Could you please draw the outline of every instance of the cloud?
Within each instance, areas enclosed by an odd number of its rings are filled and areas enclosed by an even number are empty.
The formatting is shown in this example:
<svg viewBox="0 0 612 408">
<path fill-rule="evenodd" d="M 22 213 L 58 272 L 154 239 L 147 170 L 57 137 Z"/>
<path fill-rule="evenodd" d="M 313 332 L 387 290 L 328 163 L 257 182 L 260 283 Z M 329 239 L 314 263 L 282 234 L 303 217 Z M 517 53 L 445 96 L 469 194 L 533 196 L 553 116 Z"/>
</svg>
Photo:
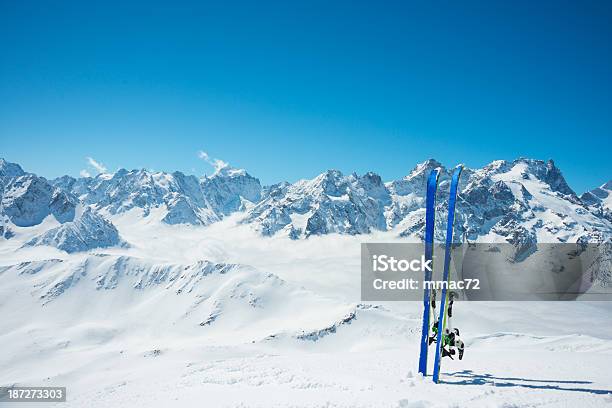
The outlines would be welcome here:
<svg viewBox="0 0 612 408">
<path fill-rule="evenodd" d="M 107 169 L 103 164 L 97 161 L 93 158 L 88 156 L 89 157 L 85 157 L 87 163 L 90 168 L 88 169 L 83 169 L 78 173 L 82 177 L 92 177 L 92 173 L 95 174 L 104 173 L 108 170 Z M 95 169 L 95 172 L 90 171 Z"/>
<path fill-rule="evenodd" d="M 86 157 L 87 160 L 89 165 L 95 169 L 98 173 L 104 173 L 108 170 L 107 169 L 103 164 L 98 162 L 94 159 L 91 157 Z"/>
<path fill-rule="evenodd" d="M 229 166 L 229 163 L 226 162 L 220 159 L 215 158 L 211 158 L 207 153 L 203 151 L 199 151 L 198 153 L 198 157 L 203 160 L 205 161 L 212 166 L 215 170 L 215 172 L 217 172 L 224 168 Z"/>
</svg>

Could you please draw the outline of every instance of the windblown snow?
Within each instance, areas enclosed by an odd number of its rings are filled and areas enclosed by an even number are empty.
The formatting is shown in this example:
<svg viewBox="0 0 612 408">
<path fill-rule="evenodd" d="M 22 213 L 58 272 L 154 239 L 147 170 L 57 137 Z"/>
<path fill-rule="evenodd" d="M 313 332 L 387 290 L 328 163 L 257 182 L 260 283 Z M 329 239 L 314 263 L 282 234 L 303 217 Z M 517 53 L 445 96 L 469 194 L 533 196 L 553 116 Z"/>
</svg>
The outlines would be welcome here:
<svg viewBox="0 0 612 408">
<path fill-rule="evenodd" d="M 360 302 L 360 243 L 421 241 L 423 232 L 425 180 L 430 169 L 443 166 L 433 159 L 420 164 L 400 180 L 385 182 L 375 173 L 345 175 L 332 169 L 310 180 L 264 186 L 245 171 L 226 166 L 208 178 L 136 169 L 78 179 L 66 176 L 50 181 L 0 158 L 0 385 L 67 386 L 68 400 L 57 406 L 90 407 L 143 406 L 269 407 L 274 406 L 337 407 L 514 407 L 609 406 L 612 402 L 612 381 L 608 373 L 612 358 L 611 302 L 459 302 L 455 307 L 454 325 L 460 328 L 467 348 L 464 360 L 443 362 L 442 385 L 416 374 L 422 305 L 410 302 L 368 303 Z M 471 242 L 508 242 L 523 246 L 544 242 L 608 242 L 612 236 L 609 183 L 580 196 L 573 192 L 554 163 L 521 158 L 512 162 L 496 161 L 481 169 L 465 169 L 457 207 L 457 235 Z M 443 213 L 450 172 L 443 167 L 438 210 Z M 598 285 L 610 285 L 611 273 L 596 277 Z"/>
</svg>

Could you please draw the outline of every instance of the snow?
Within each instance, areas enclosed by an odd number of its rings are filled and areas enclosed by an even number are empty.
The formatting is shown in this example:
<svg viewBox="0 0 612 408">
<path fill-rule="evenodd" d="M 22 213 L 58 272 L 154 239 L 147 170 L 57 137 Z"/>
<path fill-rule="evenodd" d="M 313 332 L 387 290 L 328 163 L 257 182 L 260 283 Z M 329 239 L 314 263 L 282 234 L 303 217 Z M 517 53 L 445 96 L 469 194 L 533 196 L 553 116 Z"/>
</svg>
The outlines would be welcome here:
<svg viewBox="0 0 612 408">
<path fill-rule="evenodd" d="M 313 215 L 309 212 L 306 213 L 302 214 L 296 213 L 292 213 L 290 216 L 292 226 L 300 230 L 305 230 L 307 225 L 308 219 Z"/>
<path fill-rule="evenodd" d="M 604 302 L 457 303 L 454 324 L 461 329 L 467 352 L 463 361 L 443 362 L 443 384 L 436 385 L 416 374 L 421 303 L 393 302 L 372 308 L 359 305 L 359 243 L 365 241 L 398 241 L 389 231 L 356 237 L 336 234 L 295 241 L 282 236 L 262 238 L 235 215 L 210 226 L 174 226 L 152 221 L 133 211 L 111 218 L 123 237 L 138 244 L 133 247 L 100 249 L 96 253 L 62 254 L 61 260 L 0 269 L 0 293 L 4 307 L 1 328 L 0 384 L 67 385 L 69 398 L 63 406 L 201 406 L 203 397 L 208 406 L 337 406 L 341 407 L 434 406 L 601 406 L 609 402 L 612 385 L 607 368 L 612 361 L 612 304 Z M 28 251 L 0 246 L 4 266 L 32 257 Z M 235 266 L 227 273 L 199 274 L 208 259 L 211 267 L 231 260 Z M 302 335 L 332 327 L 314 341 Z M 51 299 L 39 297 L 60 286 Z M 350 312 L 356 315 L 349 323 L 341 323 Z M 5 262 L 4 253 L 12 253 L 11 262 Z"/>
<path fill-rule="evenodd" d="M 612 378 L 608 373 L 612 358 L 612 302 L 456 302 L 453 320 L 467 346 L 464 360 L 442 362 L 442 385 L 416 374 L 423 304 L 416 302 L 361 303 L 360 298 L 360 245 L 364 242 L 418 242 L 423 215 L 421 178 L 438 162 L 430 161 L 417 166 L 405 179 L 384 184 L 373 174 L 358 176 L 329 171 L 312 180 L 258 190 L 259 182 L 244 172 L 227 169 L 201 181 L 177 174 L 120 171 L 109 177 L 96 176 L 91 183 L 107 183 L 98 196 L 90 190 L 84 199 L 101 200 L 76 207 L 74 221 L 62 222 L 49 212 L 39 224 L 26 227 L 7 224 L 15 235 L 0 242 L 0 385 L 68 386 L 68 400 L 57 407 L 175 406 L 266 407 L 302 406 L 309 407 L 596 407 L 612 405 Z M 609 221 L 568 194 L 549 164 L 522 160 L 513 162 L 499 161 L 479 170 L 468 170 L 461 189 L 469 203 L 478 207 L 458 222 L 483 242 L 506 242 L 505 229 L 523 228 L 539 242 L 576 239 L 584 233 L 610 232 Z M 99 241 L 71 253 L 47 245 L 30 247 L 23 244 L 58 229 L 73 231 L 85 213 L 104 218 L 128 245 L 103 246 Z M 298 240 L 280 233 L 264 236 L 255 226 L 267 219 L 303 231 L 314 213 L 322 210 L 330 231 Z M 188 197 L 202 223 L 166 223 L 174 201 Z M 384 227 L 353 235 L 344 233 L 356 225 L 378 225 L 380 213 Z M 373 216 L 364 224 L 362 218 L 330 217 L 343 209 Z M 192 190 L 211 189 L 197 206 Z M 147 179 L 163 194 L 140 200 L 152 191 Z M 117 178 L 130 182 L 130 192 L 116 186 Z M 88 230 L 76 228 L 79 236 Z M 251 223 L 244 218 L 256 214 Z"/>
<path fill-rule="evenodd" d="M 281 406 L 412 407 L 448 406 L 469 407 L 512 406 L 572 406 L 589 407 L 606 406 L 611 402 L 606 392 L 606 364 L 592 355 L 588 356 L 569 354 L 566 365 L 536 351 L 523 352 L 525 359 L 539 359 L 550 374 L 555 369 L 554 377 L 532 375 L 524 376 L 511 355 L 497 356 L 491 349 L 479 352 L 480 363 L 472 364 L 472 369 L 458 370 L 447 376 L 445 384 L 436 385 L 417 375 L 407 367 L 409 360 L 401 357 L 413 350 L 401 349 L 356 352 L 338 350 L 329 359 L 329 353 L 294 352 L 279 354 L 273 349 L 258 346 L 239 348 L 212 348 L 204 346 L 197 351 L 185 346 L 181 358 L 177 358 L 175 348 L 162 350 L 158 357 L 147 357 L 146 345 L 141 345 L 139 352 L 108 350 L 89 356 L 87 367 L 99 373 L 100 385 L 91 377 L 76 378 L 68 374 L 63 379 L 90 391 L 69 397 L 69 401 L 60 406 L 88 406 L 92 407 L 121 406 L 217 406 L 226 407 L 245 406 L 260 407 Z M 569 366 L 590 364 L 597 374 L 585 381 L 578 378 Z M 490 358 L 497 360 L 497 371 L 485 362 Z"/>
<path fill-rule="evenodd" d="M 101 247 L 122 246 L 127 246 L 127 243 L 121 240 L 117 230 L 114 225 L 96 213 L 88 206 L 84 211 L 80 204 L 76 211 L 76 215 L 74 221 L 66 222 L 59 226 L 51 229 L 27 241 L 23 246 L 51 246 L 70 253 L 88 250 Z"/>
<path fill-rule="evenodd" d="M 612 180 L 603 184 L 599 187 L 587 192 L 581 196 L 581 199 L 590 204 L 598 204 L 608 211 L 612 211 Z"/>
</svg>

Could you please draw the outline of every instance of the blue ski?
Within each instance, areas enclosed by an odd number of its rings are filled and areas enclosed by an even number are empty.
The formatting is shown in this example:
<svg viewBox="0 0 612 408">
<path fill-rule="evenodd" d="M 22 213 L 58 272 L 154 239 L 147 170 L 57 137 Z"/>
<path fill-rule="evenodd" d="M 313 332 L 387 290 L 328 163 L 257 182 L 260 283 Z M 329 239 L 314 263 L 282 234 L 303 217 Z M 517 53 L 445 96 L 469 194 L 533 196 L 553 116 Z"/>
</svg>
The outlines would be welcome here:
<svg viewBox="0 0 612 408">
<path fill-rule="evenodd" d="M 425 260 L 431 260 L 432 269 L 425 271 L 424 281 L 431 280 L 433 268 L 433 249 L 435 218 L 435 201 L 438 183 L 440 168 L 437 168 L 431 171 L 427 182 L 426 205 L 425 240 Z M 419 365 L 419 371 L 424 377 L 427 373 L 427 357 L 428 347 L 430 312 L 430 288 L 424 287 L 424 308 L 422 324 L 422 332 L 420 348 Z"/>
<path fill-rule="evenodd" d="M 459 179 L 463 169 L 462 165 L 458 165 L 454 170 L 452 177 L 450 188 L 450 192 L 448 206 L 448 215 L 443 275 L 443 281 L 448 283 L 450 275 L 450 265 L 453 236 L 453 231 L 455 210 Z M 446 327 L 448 294 L 447 286 L 445 285 L 442 290 L 438 323 L 438 327 L 434 365 L 433 380 L 435 383 L 439 383 L 439 378 L 441 362 L 441 350 L 444 346 L 445 331 Z"/>
</svg>

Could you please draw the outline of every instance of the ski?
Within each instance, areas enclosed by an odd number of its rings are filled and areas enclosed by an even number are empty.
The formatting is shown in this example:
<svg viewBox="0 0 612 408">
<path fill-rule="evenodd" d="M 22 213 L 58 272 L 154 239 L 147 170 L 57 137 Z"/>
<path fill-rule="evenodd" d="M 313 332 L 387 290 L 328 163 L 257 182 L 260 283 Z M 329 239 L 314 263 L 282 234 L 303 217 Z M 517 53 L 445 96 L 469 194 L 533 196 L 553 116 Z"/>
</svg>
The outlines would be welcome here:
<svg viewBox="0 0 612 408">
<path fill-rule="evenodd" d="M 439 176 L 440 172 L 440 168 L 436 168 L 431 171 L 427 182 L 426 204 L 425 237 L 425 260 L 431 260 L 432 269 L 425 271 L 424 281 L 431 280 L 433 268 L 433 247 L 435 219 L 435 202 Z M 422 326 L 422 331 L 419 361 L 419 371 L 424 377 L 427 373 L 427 360 L 429 332 L 430 310 L 430 289 L 424 286 L 424 306 Z"/>
<path fill-rule="evenodd" d="M 453 358 L 456 340 L 460 342 L 461 348 L 457 347 L 459 351 L 459 358 L 461 359 L 463 355 L 463 343 L 458 339 L 459 333 L 456 329 L 452 331 L 446 327 L 447 317 L 452 317 L 452 304 L 454 299 L 451 299 L 449 303 L 447 286 L 450 278 L 450 266 L 453 237 L 453 232 L 455 211 L 458 187 L 460 176 L 463 169 L 462 165 L 458 165 L 453 172 L 451 181 L 448 208 L 448 214 L 444 263 L 443 272 L 443 281 L 448 283 L 442 289 L 438 322 L 436 348 L 433 375 L 433 381 L 438 384 L 441 364 L 441 358 L 447 356 Z M 444 347 L 448 344 L 448 350 Z"/>
</svg>

